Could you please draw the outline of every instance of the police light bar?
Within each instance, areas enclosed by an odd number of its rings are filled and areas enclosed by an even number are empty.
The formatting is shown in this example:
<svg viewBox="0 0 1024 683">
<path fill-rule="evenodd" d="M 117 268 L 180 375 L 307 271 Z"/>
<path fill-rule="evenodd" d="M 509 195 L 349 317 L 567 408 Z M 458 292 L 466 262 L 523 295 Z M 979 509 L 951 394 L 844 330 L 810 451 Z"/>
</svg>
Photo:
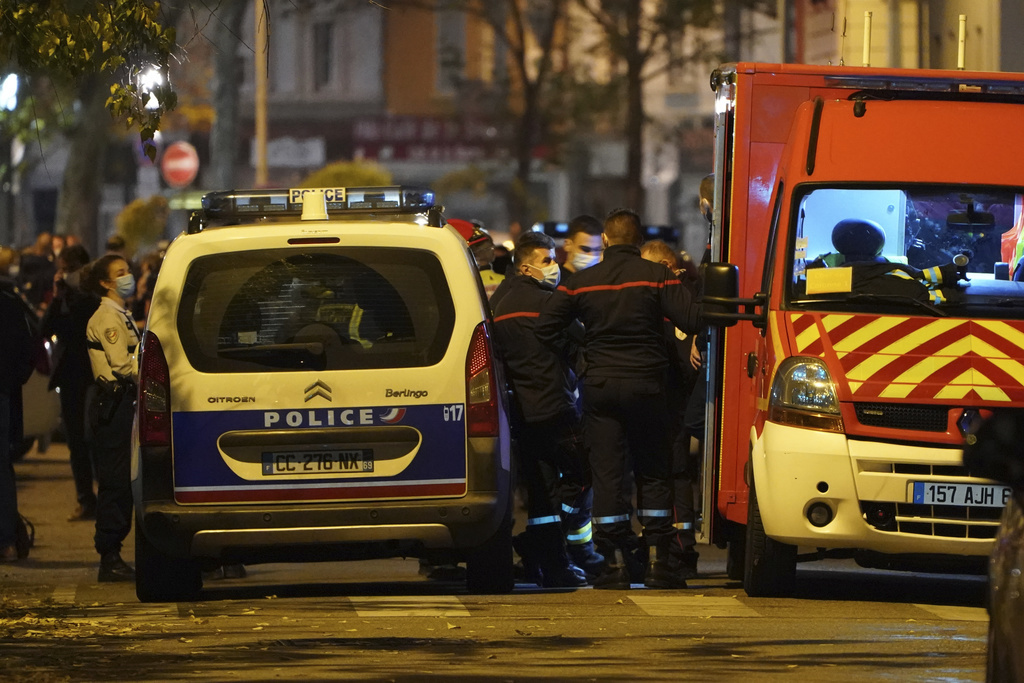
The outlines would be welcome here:
<svg viewBox="0 0 1024 683">
<path fill-rule="evenodd" d="M 350 212 L 383 211 L 414 214 L 427 212 L 435 207 L 435 194 L 427 189 L 396 186 L 382 187 L 322 188 L 309 188 L 219 191 L 205 194 L 202 199 L 204 217 L 213 220 L 226 220 L 256 216 L 301 216 L 304 199 L 311 190 L 318 190 L 323 193 L 328 215 Z"/>
</svg>

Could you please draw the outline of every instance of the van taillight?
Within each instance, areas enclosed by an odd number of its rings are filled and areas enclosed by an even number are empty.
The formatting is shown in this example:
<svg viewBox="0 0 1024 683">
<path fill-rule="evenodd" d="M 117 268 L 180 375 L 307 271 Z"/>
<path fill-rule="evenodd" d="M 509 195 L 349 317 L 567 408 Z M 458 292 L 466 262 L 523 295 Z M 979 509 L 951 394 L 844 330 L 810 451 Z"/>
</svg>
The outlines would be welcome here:
<svg viewBox="0 0 1024 683">
<path fill-rule="evenodd" d="M 487 330 L 484 323 L 480 323 L 474 331 L 467 356 L 466 365 L 467 409 L 467 434 L 472 437 L 493 437 L 499 435 L 498 416 L 498 405 L 492 354 Z"/>
<path fill-rule="evenodd" d="M 147 330 L 143 337 L 140 361 L 139 392 L 137 411 L 140 446 L 170 446 L 171 425 L 169 372 L 167 363 L 158 336 Z"/>
</svg>

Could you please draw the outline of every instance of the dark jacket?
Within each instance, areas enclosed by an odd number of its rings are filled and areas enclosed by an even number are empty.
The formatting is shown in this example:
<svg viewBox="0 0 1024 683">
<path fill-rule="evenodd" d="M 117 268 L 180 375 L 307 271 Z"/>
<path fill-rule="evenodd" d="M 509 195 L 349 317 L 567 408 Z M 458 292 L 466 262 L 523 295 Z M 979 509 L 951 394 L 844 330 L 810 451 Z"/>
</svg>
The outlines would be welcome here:
<svg viewBox="0 0 1024 683">
<path fill-rule="evenodd" d="M 584 326 L 584 371 L 587 377 L 653 378 L 663 379 L 668 365 L 663 323 L 666 318 L 685 333 L 692 334 L 700 329 L 700 314 L 689 293 L 665 265 L 643 259 L 636 245 L 614 245 L 606 248 L 602 262 L 572 275 L 546 303 L 536 326 L 536 333 L 541 342 L 550 346 L 558 344 L 570 322 L 577 318 Z"/>
<path fill-rule="evenodd" d="M 34 366 L 35 353 L 39 346 L 36 332 L 33 328 L 35 315 L 21 296 L 13 281 L 8 278 L 0 278 L 0 362 L 0 392 L 8 393 L 10 409 L 8 434 L 0 436 L 7 439 L 13 444 L 22 441 L 22 396 L 21 387 L 31 376 Z"/>
<path fill-rule="evenodd" d="M 53 355 L 53 366 L 50 379 L 50 388 L 61 387 L 83 386 L 91 382 L 93 378 L 87 345 L 86 330 L 89 320 L 100 304 L 100 298 L 96 295 L 66 284 L 62 284 L 43 317 L 41 324 L 41 330 L 45 339 L 56 336 L 57 340 Z"/>
<path fill-rule="evenodd" d="M 538 422 L 575 410 L 575 376 L 568 361 L 568 346 L 564 340 L 557 348 L 551 348 L 540 343 L 535 334 L 534 327 L 544 302 L 554 295 L 554 287 L 525 275 L 515 275 L 505 280 L 507 286 L 493 313 L 495 339 L 506 365 L 514 393 L 519 414 L 526 422 Z"/>
</svg>

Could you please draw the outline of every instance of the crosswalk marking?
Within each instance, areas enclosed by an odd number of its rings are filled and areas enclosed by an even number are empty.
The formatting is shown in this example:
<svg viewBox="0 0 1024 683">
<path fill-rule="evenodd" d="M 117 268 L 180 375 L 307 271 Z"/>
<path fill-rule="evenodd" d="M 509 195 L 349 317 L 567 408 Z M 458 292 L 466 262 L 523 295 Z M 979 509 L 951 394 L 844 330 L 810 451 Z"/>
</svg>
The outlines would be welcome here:
<svg viewBox="0 0 1024 683">
<path fill-rule="evenodd" d="M 470 613 L 457 596 L 391 596 L 357 597 L 349 596 L 349 600 L 360 617 L 407 617 L 414 616 L 437 617 L 469 617 Z"/>
<path fill-rule="evenodd" d="M 56 603 L 75 603 L 77 592 L 77 587 L 72 585 L 60 585 L 56 587 L 51 595 L 51 600 Z"/>
<path fill-rule="evenodd" d="M 966 621 L 983 622 L 989 619 L 986 609 L 977 607 L 915 604 L 914 606 L 924 610 L 942 619 L 954 621 Z"/>
<path fill-rule="evenodd" d="M 734 598 L 728 597 L 709 597 L 701 595 L 673 596 L 637 594 L 628 596 L 630 600 L 651 616 L 688 617 L 758 617 L 763 615 Z"/>
</svg>

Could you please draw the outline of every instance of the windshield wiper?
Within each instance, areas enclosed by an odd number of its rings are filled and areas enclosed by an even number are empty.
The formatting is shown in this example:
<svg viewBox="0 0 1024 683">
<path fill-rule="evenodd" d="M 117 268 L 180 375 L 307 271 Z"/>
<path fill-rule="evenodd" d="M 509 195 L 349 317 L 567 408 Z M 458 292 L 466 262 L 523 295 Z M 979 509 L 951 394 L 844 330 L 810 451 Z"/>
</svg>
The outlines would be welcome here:
<svg viewBox="0 0 1024 683">
<path fill-rule="evenodd" d="M 1002 307 L 1024 307 L 1024 298 L 1002 298 L 989 301 L 986 305 Z"/>
<path fill-rule="evenodd" d="M 798 305 L 814 304 L 818 303 L 839 304 L 849 302 L 859 302 L 884 303 L 892 305 L 910 304 L 927 311 L 936 317 L 948 317 L 949 314 L 933 304 L 910 296 L 866 293 L 852 293 L 839 298 L 805 299 L 792 302 Z"/>
</svg>

